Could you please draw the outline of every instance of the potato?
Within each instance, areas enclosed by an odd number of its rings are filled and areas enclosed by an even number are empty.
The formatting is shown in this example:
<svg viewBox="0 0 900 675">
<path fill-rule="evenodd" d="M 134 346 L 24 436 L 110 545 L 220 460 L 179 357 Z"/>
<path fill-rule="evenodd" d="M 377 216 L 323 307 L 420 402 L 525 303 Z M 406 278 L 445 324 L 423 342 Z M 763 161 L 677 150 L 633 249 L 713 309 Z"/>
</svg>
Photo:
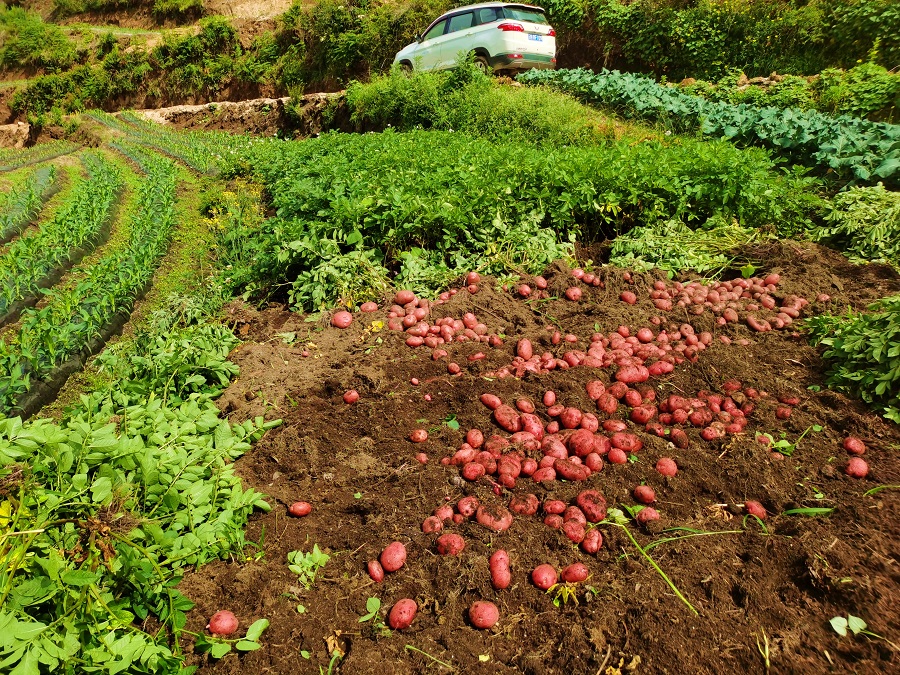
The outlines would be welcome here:
<svg viewBox="0 0 900 675">
<path fill-rule="evenodd" d="M 462 473 L 463 478 L 469 481 L 476 481 L 486 474 L 486 470 L 483 464 L 474 461 L 468 463 L 463 466 Z"/>
<path fill-rule="evenodd" d="M 531 434 L 536 440 L 540 441 L 544 436 L 545 431 L 544 426 L 539 417 L 533 414 L 523 413 L 520 417 L 522 428 L 522 430 Z"/>
<path fill-rule="evenodd" d="M 761 519 L 765 519 L 767 515 L 767 512 L 760 502 L 751 500 L 747 500 L 744 504 L 744 508 L 747 514 L 757 517 Z"/>
<path fill-rule="evenodd" d="M 533 347 L 530 340 L 523 338 L 517 343 L 516 354 L 523 359 L 528 360 L 532 358 L 533 354 Z"/>
<path fill-rule="evenodd" d="M 350 404 L 354 403 L 359 400 L 360 395 L 356 390 L 352 389 L 345 392 L 342 397 L 345 404 Z"/>
<path fill-rule="evenodd" d="M 604 383 L 598 380 L 587 382 L 586 389 L 587 393 L 590 398 L 595 401 L 599 399 L 607 391 Z"/>
<path fill-rule="evenodd" d="M 673 477 L 677 474 L 678 468 L 676 463 L 672 458 L 664 457 L 658 460 L 655 466 L 657 472 L 664 476 Z"/>
<path fill-rule="evenodd" d="M 589 469 L 581 465 L 575 463 L 567 459 L 556 459 L 553 466 L 555 473 L 567 480 L 576 481 L 582 481 L 587 479 L 589 475 Z"/>
<path fill-rule="evenodd" d="M 586 534 L 586 524 L 576 520 L 564 521 L 562 528 L 563 532 L 574 544 L 580 544 L 583 540 Z"/>
<path fill-rule="evenodd" d="M 393 572 L 398 570 L 405 564 L 407 557 L 407 552 L 405 546 L 400 541 L 395 541 L 388 545 L 382 552 L 379 559 L 383 569 L 387 572 Z"/>
<path fill-rule="evenodd" d="M 643 525 L 645 525 L 651 521 L 660 520 L 660 515 L 654 508 L 647 506 L 640 511 L 636 516 L 637 522 Z"/>
<path fill-rule="evenodd" d="M 620 449 L 626 452 L 637 452 L 642 448 L 643 442 L 636 436 L 628 432 L 615 432 L 610 439 L 612 447 Z"/>
<path fill-rule="evenodd" d="M 602 546 L 603 539 L 602 534 L 598 528 L 591 528 L 585 533 L 585 537 L 580 544 L 581 549 L 586 553 L 591 554 L 596 554 Z"/>
<path fill-rule="evenodd" d="M 438 516 L 429 516 L 422 522 L 422 532 L 428 534 L 439 532 L 443 529 L 443 522 Z"/>
<path fill-rule="evenodd" d="M 603 461 L 601 455 L 595 452 L 590 452 L 584 459 L 584 465 L 593 473 L 597 473 L 603 469 Z"/>
<path fill-rule="evenodd" d="M 353 319 L 349 311 L 337 311 L 332 318 L 332 326 L 342 329 L 349 327 Z"/>
<path fill-rule="evenodd" d="M 566 445 L 571 453 L 579 457 L 585 457 L 589 454 L 594 451 L 594 437 L 592 433 L 585 429 L 577 429 L 568 439 Z"/>
<path fill-rule="evenodd" d="M 599 428 L 599 421 L 597 417 L 591 413 L 584 413 L 581 421 L 579 425 L 580 428 L 592 432 L 590 433 L 596 432 Z"/>
<path fill-rule="evenodd" d="M 522 423 L 520 415 L 515 409 L 506 404 L 502 404 L 494 410 L 493 416 L 496 423 L 503 429 L 508 432 L 513 433 L 518 432 L 522 430 Z"/>
<path fill-rule="evenodd" d="M 532 571 L 531 576 L 533 582 L 540 590 L 547 590 L 552 586 L 556 584 L 558 579 L 558 574 L 554 567 L 548 564 L 541 564 Z"/>
<path fill-rule="evenodd" d="M 473 626 L 479 629 L 487 629 L 493 627 L 499 619 L 499 610 L 494 603 L 487 601 L 476 601 L 470 606 L 469 613 L 469 618 Z"/>
<path fill-rule="evenodd" d="M 850 455 L 862 455 L 866 452 L 866 447 L 863 441 L 858 438 L 850 436 L 843 441 L 843 447 Z"/>
<path fill-rule="evenodd" d="M 497 590 L 502 590 L 508 588 L 511 582 L 510 562 L 508 553 L 504 550 L 500 549 L 495 552 L 489 559 L 489 566 L 493 587 Z"/>
<path fill-rule="evenodd" d="M 227 610 L 219 610 L 213 614 L 208 623 L 207 628 L 212 635 L 228 636 L 238 630 L 239 622 L 236 616 L 231 612 Z"/>
<path fill-rule="evenodd" d="M 584 414 L 578 408 L 568 407 L 563 410 L 563 411 L 559 416 L 560 423 L 563 428 L 570 429 L 574 429 L 578 427 Z"/>
<path fill-rule="evenodd" d="M 631 365 L 627 366 L 620 366 L 615 375 L 615 379 L 619 382 L 627 384 L 632 384 L 644 382 L 649 379 L 649 371 L 645 366 L 639 365 Z"/>
<path fill-rule="evenodd" d="M 416 297 L 412 291 L 408 290 L 401 290 L 396 293 L 394 300 L 395 303 L 402 306 L 415 301 Z"/>
<path fill-rule="evenodd" d="M 384 578 L 384 569 L 378 560 L 370 560 L 367 564 L 367 571 L 372 580 L 380 584 Z"/>
<path fill-rule="evenodd" d="M 539 483 L 545 481 L 551 481 L 556 479 L 556 472 L 554 468 L 549 466 L 537 469 L 532 476 L 533 482 Z"/>
<path fill-rule="evenodd" d="M 497 532 L 503 531 L 509 528 L 513 520 L 512 514 L 505 508 L 499 505 L 480 505 L 476 512 L 476 520 L 482 525 L 488 529 Z"/>
<path fill-rule="evenodd" d="M 868 464 L 860 457 L 854 456 L 849 459 L 844 471 L 847 475 L 856 478 L 863 478 L 867 476 L 869 471 Z"/>
<path fill-rule="evenodd" d="M 424 429 L 417 429 L 410 432 L 409 436 L 409 440 L 415 443 L 419 443 L 424 442 L 428 439 L 428 432 Z"/>
<path fill-rule="evenodd" d="M 608 452 L 607 457 L 608 461 L 613 464 L 626 464 L 628 461 L 628 455 L 622 450 L 618 448 L 613 448 Z"/>
<path fill-rule="evenodd" d="M 484 442 L 484 437 L 483 433 L 479 430 L 473 428 L 468 431 L 466 435 L 466 441 L 471 447 L 475 448 L 479 448 Z"/>
<path fill-rule="evenodd" d="M 521 468 L 521 474 L 525 476 L 532 476 L 536 472 L 538 468 L 538 464 L 534 459 L 530 458 L 526 458 L 522 463 Z"/>
<path fill-rule="evenodd" d="M 537 512 L 539 505 L 539 501 L 536 495 L 530 493 L 521 497 L 517 496 L 513 496 L 510 501 L 509 506 L 510 511 L 517 514 L 531 516 Z"/>
<path fill-rule="evenodd" d="M 581 562 L 575 563 L 563 569 L 561 575 L 562 580 L 568 583 L 578 583 L 586 580 L 589 575 L 589 569 Z"/>
<path fill-rule="evenodd" d="M 551 514 L 560 514 L 564 513 L 567 508 L 565 502 L 558 500 L 546 500 L 543 504 L 543 509 L 546 513 Z"/>
<path fill-rule="evenodd" d="M 655 492 L 652 487 L 645 485 L 639 485 L 634 489 L 633 494 L 636 501 L 642 504 L 649 505 L 656 501 L 656 497 Z"/>
<path fill-rule="evenodd" d="M 460 499 L 457 505 L 457 509 L 460 514 L 467 518 L 471 517 L 475 515 L 480 505 L 478 498 L 473 496 L 470 496 Z"/>
<path fill-rule="evenodd" d="M 533 402 L 529 399 L 525 398 L 520 398 L 515 401 L 515 405 L 518 410 L 523 413 L 533 413 L 535 409 Z"/>
<path fill-rule="evenodd" d="M 502 403 L 501 399 L 495 395 L 487 393 L 480 395 L 480 399 L 483 404 L 492 410 L 496 410 Z"/>
<path fill-rule="evenodd" d="M 581 510 L 585 515 L 588 522 L 595 523 L 601 521 L 606 517 L 607 511 L 607 503 L 604 497 L 596 490 L 583 490 L 576 498 L 576 503 Z"/>
<path fill-rule="evenodd" d="M 417 605 L 413 599 L 400 599 L 392 608 L 388 616 L 388 623 L 391 628 L 395 630 L 400 630 L 408 628 L 414 620 L 417 612 Z"/>
<path fill-rule="evenodd" d="M 564 294 L 568 300 L 578 302 L 582 297 L 582 290 L 577 287 L 569 287 Z"/>
<path fill-rule="evenodd" d="M 436 548 L 439 554 L 457 556 L 465 547 L 465 541 L 459 534 L 453 533 L 445 533 L 436 540 Z"/>
<path fill-rule="evenodd" d="M 312 508 L 310 503 L 303 501 L 298 501 L 290 505 L 288 512 L 291 516 L 298 517 L 302 517 L 307 515 L 311 512 Z"/>
<path fill-rule="evenodd" d="M 637 302 L 637 297 L 633 292 L 629 291 L 623 291 L 620 295 L 620 300 L 628 304 L 633 305 Z"/>
<path fill-rule="evenodd" d="M 687 449 L 689 446 L 689 439 L 686 433 L 682 429 L 673 428 L 670 433 L 670 439 L 675 446 L 680 449 Z"/>
<path fill-rule="evenodd" d="M 444 504 L 434 510 L 433 515 L 437 517 L 443 521 L 451 519 L 453 515 L 453 511 L 452 507 L 448 504 Z"/>
<path fill-rule="evenodd" d="M 555 514 L 548 514 L 543 521 L 545 525 L 554 529 L 560 529 L 564 522 L 562 516 Z"/>
</svg>

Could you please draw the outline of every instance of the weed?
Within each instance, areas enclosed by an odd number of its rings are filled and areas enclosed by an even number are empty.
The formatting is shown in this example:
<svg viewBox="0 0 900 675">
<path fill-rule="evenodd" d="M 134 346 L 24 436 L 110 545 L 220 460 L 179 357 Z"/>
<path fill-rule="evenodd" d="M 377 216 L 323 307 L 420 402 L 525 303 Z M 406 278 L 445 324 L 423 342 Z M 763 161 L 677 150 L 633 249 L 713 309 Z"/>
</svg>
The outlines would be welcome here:
<svg viewBox="0 0 900 675">
<path fill-rule="evenodd" d="M 287 554 L 288 565 L 289 569 L 297 575 L 300 582 L 306 589 L 310 589 L 314 583 L 317 572 L 328 562 L 330 556 L 320 550 L 317 544 L 314 544 L 313 550 L 305 553 L 300 551 L 292 551 Z"/>
</svg>

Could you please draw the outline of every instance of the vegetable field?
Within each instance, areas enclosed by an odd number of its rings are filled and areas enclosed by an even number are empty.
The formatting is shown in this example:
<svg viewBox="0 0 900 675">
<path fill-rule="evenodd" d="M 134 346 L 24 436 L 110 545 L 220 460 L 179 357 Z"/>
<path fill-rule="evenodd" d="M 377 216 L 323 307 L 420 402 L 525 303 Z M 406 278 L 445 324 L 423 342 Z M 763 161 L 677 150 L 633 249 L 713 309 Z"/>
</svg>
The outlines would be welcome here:
<svg viewBox="0 0 900 675">
<path fill-rule="evenodd" d="M 889 125 L 851 124 L 866 152 L 840 154 L 825 121 L 787 154 L 819 169 L 786 168 L 782 152 L 747 136 L 703 140 L 678 132 L 697 127 L 706 112 L 690 110 L 674 129 L 623 124 L 614 138 L 572 126 L 571 139 L 551 147 L 480 118 L 479 131 L 419 129 L 289 140 L 179 131 L 130 114 L 85 113 L 80 120 L 99 142 L 90 149 L 60 141 L 0 158 L 7 165 L 0 202 L 3 329 L 0 340 L 0 570 L 0 671 L 17 673 L 643 673 L 893 672 L 900 664 L 900 558 L 900 337 L 897 200 L 893 187 L 895 140 Z M 637 83 L 574 73 L 554 81 L 586 97 L 648 95 Z M 478 82 L 503 97 L 528 96 L 528 89 Z M 676 100 L 659 100 L 652 113 L 672 115 Z M 583 113 L 592 125 L 610 109 Z"/>
</svg>

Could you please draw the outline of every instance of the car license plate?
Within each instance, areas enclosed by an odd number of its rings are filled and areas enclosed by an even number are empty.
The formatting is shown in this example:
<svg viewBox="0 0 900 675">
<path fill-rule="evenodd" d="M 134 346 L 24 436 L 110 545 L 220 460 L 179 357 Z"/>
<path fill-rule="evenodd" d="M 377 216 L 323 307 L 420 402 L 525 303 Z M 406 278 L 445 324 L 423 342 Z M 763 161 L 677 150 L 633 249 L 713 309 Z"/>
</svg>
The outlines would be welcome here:
<svg viewBox="0 0 900 675">
<path fill-rule="evenodd" d="M 536 34 L 528 34 L 528 39 L 532 41 L 541 42 L 542 40 L 542 35 Z"/>
</svg>

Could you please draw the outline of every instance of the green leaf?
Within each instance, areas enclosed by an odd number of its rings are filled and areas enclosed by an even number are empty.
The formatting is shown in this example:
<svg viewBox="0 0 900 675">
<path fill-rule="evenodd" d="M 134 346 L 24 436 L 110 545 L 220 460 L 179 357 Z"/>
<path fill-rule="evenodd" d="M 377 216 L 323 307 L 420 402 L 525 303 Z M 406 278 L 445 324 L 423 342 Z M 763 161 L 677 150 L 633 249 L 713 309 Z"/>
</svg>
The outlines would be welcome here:
<svg viewBox="0 0 900 675">
<path fill-rule="evenodd" d="M 379 612 L 381 605 L 381 600 L 377 597 L 368 597 L 366 604 L 366 608 L 368 612 L 372 613 Z"/>
<path fill-rule="evenodd" d="M 220 659 L 231 651 L 231 644 L 226 642 L 218 642 L 213 644 L 210 650 L 210 655 L 216 659 Z"/>
<path fill-rule="evenodd" d="M 238 651 L 242 651 L 246 652 L 258 650 L 262 647 L 258 642 L 245 640 L 241 640 L 234 646 Z"/>
<path fill-rule="evenodd" d="M 99 574 L 85 570 L 71 570 L 60 575 L 60 579 L 66 584 L 71 586 L 82 587 L 95 583 L 99 578 Z"/>
<path fill-rule="evenodd" d="M 809 507 L 807 508 L 800 508 L 790 509 L 783 512 L 782 515 L 800 515 L 813 517 L 829 515 L 834 512 L 835 508 L 817 507 Z"/>
<path fill-rule="evenodd" d="M 865 630 L 866 630 L 867 626 L 866 622 L 859 617 L 853 616 L 855 615 L 848 614 L 847 623 L 847 627 L 856 635 Z"/>
<path fill-rule="evenodd" d="M 832 627 L 839 635 L 843 636 L 847 636 L 848 620 L 841 616 L 835 616 L 829 621 Z"/>
<path fill-rule="evenodd" d="M 244 639 L 257 641 L 263 632 L 269 625 L 269 621 L 266 619 L 260 619 L 256 621 L 248 628 Z"/>
</svg>

